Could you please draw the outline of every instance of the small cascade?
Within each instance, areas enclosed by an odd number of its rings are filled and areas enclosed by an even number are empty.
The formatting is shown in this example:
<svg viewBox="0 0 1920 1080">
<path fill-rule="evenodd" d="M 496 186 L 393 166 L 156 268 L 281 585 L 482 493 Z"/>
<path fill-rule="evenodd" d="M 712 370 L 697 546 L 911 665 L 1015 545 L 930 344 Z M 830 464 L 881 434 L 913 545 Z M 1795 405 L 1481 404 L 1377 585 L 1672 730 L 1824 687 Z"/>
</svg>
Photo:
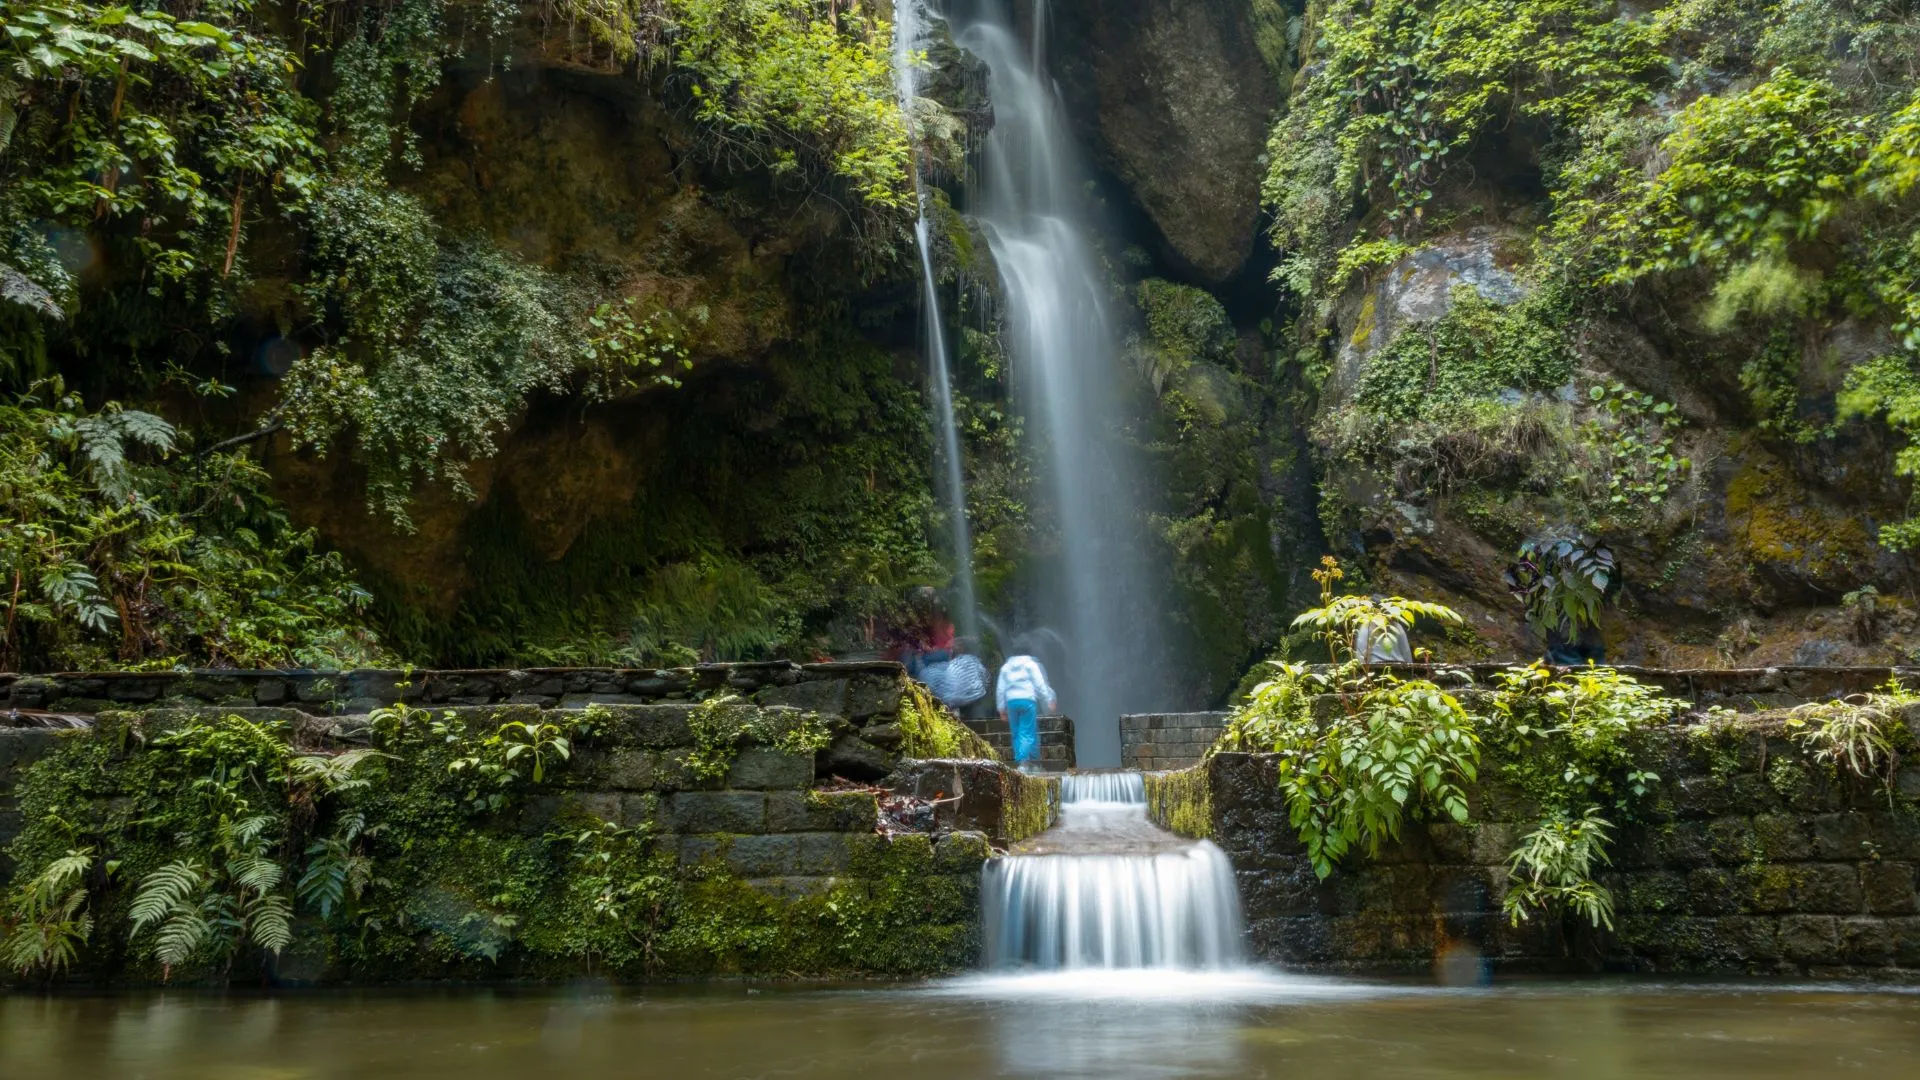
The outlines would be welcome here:
<svg viewBox="0 0 1920 1080">
<path fill-rule="evenodd" d="M 1071 773 L 1062 777 L 1061 798 L 1062 805 L 1088 803 L 1111 804 L 1137 804 L 1144 807 L 1146 799 L 1143 773 L 1129 772 Z"/>
<path fill-rule="evenodd" d="M 916 154 L 913 176 L 919 212 L 914 231 L 921 266 L 922 292 L 930 386 L 940 444 L 940 489 L 937 493 L 946 512 L 954 569 L 954 591 L 949 604 L 958 633 L 971 638 L 979 633 L 971 555 L 972 551 L 963 464 L 952 393 L 952 361 L 940 305 L 932 253 L 931 226 L 927 214 L 928 197 Z M 897 96 L 912 140 L 919 82 L 918 59 L 927 41 L 927 16 L 922 0 L 895 0 L 894 72 Z"/>
<path fill-rule="evenodd" d="M 986 937 L 986 962 L 989 969 L 1164 969 L 1215 970 L 1242 967 L 1242 921 L 1232 868 L 1223 851 L 1209 841 L 1184 841 L 1147 821 L 1144 782 L 1141 773 L 1071 774 L 1063 779 L 1061 823 L 1021 853 L 991 861 L 983 872 L 982 898 Z"/>
</svg>

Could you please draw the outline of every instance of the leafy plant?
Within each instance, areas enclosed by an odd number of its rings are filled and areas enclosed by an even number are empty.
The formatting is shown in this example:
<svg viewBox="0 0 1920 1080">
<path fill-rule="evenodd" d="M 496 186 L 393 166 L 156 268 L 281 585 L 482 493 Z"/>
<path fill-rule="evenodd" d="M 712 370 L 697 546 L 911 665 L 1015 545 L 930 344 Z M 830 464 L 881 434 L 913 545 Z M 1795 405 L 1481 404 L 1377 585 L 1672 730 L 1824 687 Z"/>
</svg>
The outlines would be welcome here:
<svg viewBox="0 0 1920 1080">
<path fill-rule="evenodd" d="M 1566 911 L 1587 918 L 1594 927 L 1613 928 L 1613 899 L 1610 891 L 1593 880 L 1596 868 L 1609 862 L 1606 852 L 1612 826 L 1600 816 L 1598 807 L 1590 807 L 1578 818 L 1561 815 L 1551 817 L 1522 839 L 1521 844 L 1508 858 L 1509 882 L 1502 908 L 1515 926 L 1535 912 Z"/>
<path fill-rule="evenodd" d="M 70 968 L 81 946 L 89 942 L 95 923 L 88 905 L 86 878 L 97 862 L 91 848 L 72 849 L 46 866 L 37 876 L 16 886 L 7 912 L 0 920 L 0 961 L 20 975 L 51 977 Z"/>
<path fill-rule="evenodd" d="M 1276 753 L 1280 790 L 1315 873 L 1325 878 L 1339 859 L 1355 847 L 1375 855 L 1383 843 L 1397 838 L 1407 814 L 1430 808 L 1455 821 L 1466 821 L 1467 804 L 1462 784 L 1476 778 L 1480 740 L 1459 701 L 1428 681 L 1372 680 L 1352 712 L 1317 719 L 1310 702 L 1326 684 L 1324 677 L 1284 663 L 1229 720 L 1224 745 Z"/>
<path fill-rule="evenodd" d="M 1821 763 L 1841 768 L 1862 779 L 1881 774 L 1890 790 L 1899 758 L 1896 740 L 1906 729 L 1900 712 L 1920 699 L 1894 679 L 1876 691 L 1833 701 L 1805 704 L 1795 709 L 1787 722 L 1797 741 Z"/>
<path fill-rule="evenodd" d="M 1524 605 L 1528 623 L 1544 636 L 1553 630 L 1572 636 L 1583 627 L 1597 626 L 1605 595 L 1617 578 L 1613 551 L 1592 537 L 1580 535 L 1526 541 L 1518 549 L 1515 562 L 1502 576 L 1512 595 Z"/>
<path fill-rule="evenodd" d="M 689 724 L 696 743 L 685 759 L 686 766 L 695 776 L 708 781 L 725 778 L 744 743 L 766 745 L 785 753 L 811 755 L 830 744 L 832 733 L 816 713 L 759 709 L 741 702 L 735 695 L 724 695 L 704 701 L 689 714 Z"/>
<path fill-rule="evenodd" d="M 241 946 L 250 944 L 276 954 L 292 941 L 292 903 L 279 889 L 285 876 L 284 868 L 269 856 L 278 822 L 272 814 L 260 814 L 238 820 L 222 815 L 216 827 L 211 862 L 182 858 L 159 868 L 143 878 L 128 914 L 134 940 L 152 931 L 151 953 L 167 972 L 200 956 L 227 966 Z"/>
</svg>

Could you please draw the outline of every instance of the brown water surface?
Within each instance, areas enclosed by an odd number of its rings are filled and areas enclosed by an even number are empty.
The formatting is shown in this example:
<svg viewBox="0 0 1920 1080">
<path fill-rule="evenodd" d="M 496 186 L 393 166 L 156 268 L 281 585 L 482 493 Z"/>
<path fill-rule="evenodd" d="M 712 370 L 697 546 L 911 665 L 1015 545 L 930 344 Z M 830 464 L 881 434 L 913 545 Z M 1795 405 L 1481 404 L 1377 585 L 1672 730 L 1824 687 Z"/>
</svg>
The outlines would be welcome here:
<svg viewBox="0 0 1920 1080">
<path fill-rule="evenodd" d="M 1675 986 L 1628 983 L 1518 984 L 1477 991 L 1449 991 L 1259 974 L 1199 976 L 1101 976 L 980 978 L 919 986 L 819 989 L 725 987 L 638 992 L 590 987 L 547 993 L 205 995 L 180 993 L 102 997 L 0 997 L 0 1078 L 7 1080 L 325 1080 L 706 1077 L 936 1080 L 981 1077 L 1557 1078 L 1685 1078 L 1920 1077 L 1920 995 L 1859 989 Z"/>
</svg>

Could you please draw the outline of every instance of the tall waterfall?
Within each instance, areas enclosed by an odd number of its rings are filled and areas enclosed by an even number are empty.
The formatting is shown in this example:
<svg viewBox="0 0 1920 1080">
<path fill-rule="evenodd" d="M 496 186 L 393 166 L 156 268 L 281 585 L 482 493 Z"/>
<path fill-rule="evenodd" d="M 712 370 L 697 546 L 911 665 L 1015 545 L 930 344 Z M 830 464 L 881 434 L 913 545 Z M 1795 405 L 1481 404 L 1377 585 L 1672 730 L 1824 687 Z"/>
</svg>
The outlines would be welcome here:
<svg viewBox="0 0 1920 1080">
<path fill-rule="evenodd" d="M 919 213 L 915 225 L 915 237 L 920 261 L 929 381 L 940 443 L 940 480 L 938 496 L 945 510 L 954 570 L 954 590 L 949 604 L 959 634 L 970 637 L 978 635 L 978 617 L 972 565 L 972 550 L 963 463 L 952 395 L 952 361 L 940 305 L 931 247 L 931 228 L 927 213 L 928 199 L 916 152 L 913 176 Z M 917 57 L 926 48 L 928 20 L 922 0 L 895 0 L 894 59 L 895 91 L 909 130 L 910 142 L 918 146 L 914 127 L 920 75 Z"/>
<path fill-rule="evenodd" d="M 1058 828 L 1043 836 L 1044 853 L 1003 857 L 990 861 L 983 871 L 982 892 L 987 967 L 1003 969 L 1225 969 L 1242 966 L 1242 923 L 1232 867 L 1224 853 L 1213 843 L 1180 840 L 1146 821 L 1144 787 L 1139 773 L 1067 776 Z"/>
<path fill-rule="evenodd" d="M 1041 598 L 1043 622 L 1063 632 L 1066 653 L 1055 676 L 1063 711 L 1076 718 L 1078 760 L 1084 766 L 1119 765 L 1118 717 L 1124 712 L 1145 712 L 1161 707 L 1165 644 L 1158 629 L 1163 606 L 1145 552 L 1145 519 L 1131 494 L 1132 462 L 1120 434 L 1124 384 L 1133 377 L 1122 361 L 1107 303 L 1108 277 L 1091 242 L 1085 206 L 1089 176 L 1079 163 L 1053 85 L 1041 69 L 1039 39 L 1047 17 L 1045 0 L 1035 0 L 1035 45 L 1023 46 L 999 0 L 954 0 L 951 12 L 959 44 L 987 65 L 994 124 L 983 149 L 979 197 L 970 206 L 983 227 L 1003 282 L 1017 405 L 1025 416 L 1060 542 L 1058 567 Z"/>
</svg>

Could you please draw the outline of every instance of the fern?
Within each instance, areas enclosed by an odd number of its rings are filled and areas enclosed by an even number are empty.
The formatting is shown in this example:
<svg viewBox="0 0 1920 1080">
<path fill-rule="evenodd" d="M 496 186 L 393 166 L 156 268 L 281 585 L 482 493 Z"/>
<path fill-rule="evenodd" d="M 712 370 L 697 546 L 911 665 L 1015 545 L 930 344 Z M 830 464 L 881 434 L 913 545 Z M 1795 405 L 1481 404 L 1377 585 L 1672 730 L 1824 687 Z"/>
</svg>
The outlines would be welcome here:
<svg viewBox="0 0 1920 1080">
<path fill-rule="evenodd" d="M 0 921 L 0 963 L 23 975 L 37 971 L 50 975 L 66 970 L 77 956 L 79 946 L 89 940 L 94 923 L 91 913 L 83 910 L 88 897 L 83 878 L 95 863 L 90 849 L 79 849 L 53 861 L 40 875 L 19 888 L 10 911 Z"/>
<path fill-rule="evenodd" d="M 255 945 L 277 954 L 292 942 L 291 920 L 292 910 L 290 902 L 282 895 L 270 893 L 259 897 L 249 906 L 247 920 L 250 925 L 250 936 Z"/>
<path fill-rule="evenodd" d="M 132 929 L 135 936 L 186 907 L 198 908 L 197 897 L 207 883 L 208 873 L 199 862 L 182 860 L 162 866 L 143 879 L 130 910 Z"/>
</svg>

